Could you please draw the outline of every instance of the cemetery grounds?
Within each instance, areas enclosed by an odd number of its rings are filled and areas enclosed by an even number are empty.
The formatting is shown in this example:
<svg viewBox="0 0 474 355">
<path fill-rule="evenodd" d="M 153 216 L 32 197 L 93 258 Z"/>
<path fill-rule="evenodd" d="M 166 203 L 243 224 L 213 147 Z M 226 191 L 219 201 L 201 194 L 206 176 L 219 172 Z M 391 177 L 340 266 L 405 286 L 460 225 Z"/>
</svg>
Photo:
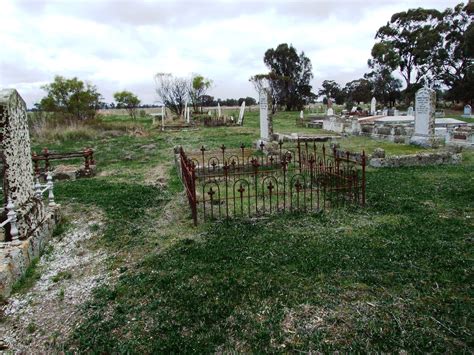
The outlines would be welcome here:
<svg viewBox="0 0 474 355">
<path fill-rule="evenodd" d="M 356 351 L 473 352 L 473 320 L 474 153 L 464 151 L 462 165 L 367 170 L 367 204 L 365 208 L 345 207 L 312 214 L 288 213 L 269 217 L 201 223 L 194 228 L 184 191 L 174 164 L 173 148 L 180 144 L 187 150 L 199 149 L 203 144 L 209 149 L 253 144 L 258 137 L 258 112 L 246 113 L 244 127 L 215 127 L 177 132 L 163 132 L 152 126 L 150 118 L 138 118 L 135 122 L 124 116 L 112 116 L 66 129 L 37 130 L 33 135 L 33 146 L 37 151 L 46 146 L 51 150 L 68 151 L 91 147 L 96 151 L 97 177 L 55 183 L 55 197 L 62 206 L 62 220 L 42 260 L 79 228 L 88 230 L 92 236 L 80 245 L 96 257 L 101 254 L 100 265 L 87 272 L 101 274 L 89 296 L 69 303 L 74 284 L 84 271 L 73 269 L 67 274 L 55 274 L 46 318 L 51 318 L 68 303 L 74 320 L 60 314 L 67 331 L 58 331 L 41 320 L 30 319 L 26 322 L 3 317 L 1 322 L 24 328 L 23 349 L 64 350 L 99 352 L 185 352 L 202 353 L 232 351 L 245 352 Z M 421 148 L 373 140 L 363 137 L 352 137 L 339 140 L 343 149 L 370 152 L 381 146 L 389 156 L 425 151 Z M 35 283 L 44 276 L 44 262 L 35 263 L 16 287 L 14 296 L 21 301 L 35 290 Z M 298 112 L 276 114 L 274 132 L 325 133 L 319 130 L 294 127 Z"/>
</svg>

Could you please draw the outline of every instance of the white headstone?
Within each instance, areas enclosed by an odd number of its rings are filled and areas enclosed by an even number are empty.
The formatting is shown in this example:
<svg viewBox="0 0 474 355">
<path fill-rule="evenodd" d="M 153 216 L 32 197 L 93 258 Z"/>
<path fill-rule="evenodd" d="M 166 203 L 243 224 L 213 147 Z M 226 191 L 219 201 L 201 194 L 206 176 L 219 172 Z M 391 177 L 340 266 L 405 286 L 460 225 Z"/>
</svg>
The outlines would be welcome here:
<svg viewBox="0 0 474 355">
<path fill-rule="evenodd" d="M 212 112 L 210 109 L 208 112 L 208 116 L 212 117 Z"/>
<path fill-rule="evenodd" d="M 414 112 L 414 110 L 412 106 L 410 106 L 407 111 L 407 116 L 413 116 Z"/>
<path fill-rule="evenodd" d="M 400 111 L 398 109 L 394 109 L 394 116 L 399 116 L 400 115 Z"/>
<path fill-rule="evenodd" d="M 471 105 L 468 104 L 464 106 L 464 116 L 471 116 L 472 114 L 472 109 Z"/>
<path fill-rule="evenodd" d="M 371 115 L 375 115 L 376 111 L 376 101 L 375 97 L 372 97 L 371 102 L 370 113 Z"/>
<path fill-rule="evenodd" d="M 187 107 L 186 116 L 186 122 L 189 123 L 190 123 L 191 117 L 190 111 L 190 107 Z"/>
<path fill-rule="evenodd" d="M 243 101 L 240 109 L 238 120 L 237 124 L 239 125 L 243 125 L 243 120 L 245 112 L 245 101 Z"/>
<path fill-rule="evenodd" d="M 218 103 L 217 110 L 217 115 L 219 119 L 222 115 L 220 104 L 221 103 Z"/>
<path fill-rule="evenodd" d="M 161 113 L 162 111 L 161 120 L 162 130 L 164 130 L 165 123 L 164 125 L 165 119 L 165 107 L 163 104 L 162 108 Z"/>
<path fill-rule="evenodd" d="M 259 94 L 260 117 L 260 136 L 261 140 L 269 140 L 269 132 L 268 111 L 268 98 L 267 93 L 265 89 L 262 89 Z"/>
<path fill-rule="evenodd" d="M 331 107 L 327 109 L 327 116 L 333 116 L 334 114 L 333 108 Z"/>
<path fill-rule="evenodd" d="M 300 119 L 303 120 L 304 118 L 304 113 L 302 109 L 300 112 Z"/>
<path fill-rule="evenodd" d="M 436 95 L 434 90 L 427 88 L 421 88 L 416 92 L 415 99 L 415 130 L 414 135 L 411 139 L 412 143 L 425 146 L 430 146 L 434 137 L 435 129 L 435 111 Z"/>
<path fill-rule="evenodd" d="M 351 110 L 351 113 L 355 113 L 357 111 L 357 107 L 355 106 L 353 106 Z"/>
<path fill-rule="evenodd" d="M 382 115 L 385 116 L 389 115 L 388 114 L 388 109 L 386 108 L 385 107 L 382 111 Z"/>
</svg>

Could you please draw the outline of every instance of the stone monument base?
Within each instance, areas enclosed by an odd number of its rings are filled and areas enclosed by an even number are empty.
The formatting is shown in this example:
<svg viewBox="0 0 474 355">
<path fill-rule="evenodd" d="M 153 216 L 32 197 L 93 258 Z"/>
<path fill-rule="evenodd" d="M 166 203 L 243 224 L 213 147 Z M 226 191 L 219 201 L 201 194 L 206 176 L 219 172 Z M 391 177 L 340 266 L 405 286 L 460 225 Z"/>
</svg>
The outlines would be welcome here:
<svg viewBox="0 0 474 355">
<path fill-rule="evenodd" d="M 44 219 L 33 232 L 31 236 L 25 240 L 19 240 L 15 242 L 3 242 L 0 246 L 0 297 L 8 297 L 11 292 L 13 284 L 23 276 L 28 267 L 35 258 L 39 257 L 45 245 L 51 237 L 55 226 L 58 221 L 60 204 L 48 209 Z"/>
<path fill-rule="evenodd" d="M 428 148 L 431 148 L 440 146 L 441 142 L 441 141 L 438 137 L 432 136 L 427 136 L 415 135 L 410 138 L 410 144 Z"/>
</svg>

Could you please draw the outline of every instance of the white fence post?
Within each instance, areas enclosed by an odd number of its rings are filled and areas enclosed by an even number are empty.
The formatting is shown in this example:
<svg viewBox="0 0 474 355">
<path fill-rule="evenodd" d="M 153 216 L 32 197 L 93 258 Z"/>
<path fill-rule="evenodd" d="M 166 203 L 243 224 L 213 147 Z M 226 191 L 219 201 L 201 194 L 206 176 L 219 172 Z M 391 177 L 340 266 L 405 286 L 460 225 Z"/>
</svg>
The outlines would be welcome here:
<svg viewBox="0 0 474 355">
<path fill-rule="evenodd" d="M 47 175 L 47 185 L 49 192 L 48 196 L 49 206 L 54 206 L 56 205 L 54 199 L 53 187 L 54 187 L 52 174 L 50 170 Z"/>
<path fill-rule="evenodd" d="M 41 187 L 41 183 L 40 185 L 39 179 L 37 176 L 36 179 L 34 187 L 35 193 L 35 197 L 39 198 L 40 199 L 42 198 Z"/>
<path fill-rule="evenodd" d="M 7 216 L 8 219 L 10 219 L 10 234 L 12 238 L 12 241 L 17 241 L 19 236 L 19 232 L 17 226 L 17 216 L 14 205 L 11 198 L 9 196 L 8 201 L 8 202 L 6 207 L 8 211 Z"/>
</svg>

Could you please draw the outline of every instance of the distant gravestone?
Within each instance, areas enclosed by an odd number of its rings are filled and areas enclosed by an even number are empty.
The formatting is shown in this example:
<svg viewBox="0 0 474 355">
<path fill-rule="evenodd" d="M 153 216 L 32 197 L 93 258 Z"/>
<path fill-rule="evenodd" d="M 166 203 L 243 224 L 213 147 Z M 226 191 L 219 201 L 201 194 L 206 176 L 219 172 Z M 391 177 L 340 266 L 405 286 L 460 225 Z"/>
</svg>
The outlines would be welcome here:
<svg viewBox="0 0 474 355">
<path fill-rule="evenodd" d="M 220 103 L 218 103 L 217 110 L 217 116 L 219 119 L 222 115 Z"/>
<path fill-rule="evenodd" d="M 164 130 L 165 123 L 165 119 L 166 111 L 164 104 L 161 108 L 161 122 L 162 130 Z"/>
<path fill-rule="evenodd" d="M 357 111 L 357 107 L 355 106 L 353 106 L 350 112 L 353 113 L 355 113 Z"/>
<path fill-rule="evenodd" d="M 399 116 L 400 115 L 400 111 L 398 109 L 394 109 L 394 116 Z"/>
<path fill-rule="evenodd" d="M 183 117 L 186 123 L 189 123 L 187 115 L 187 106 L 188 104 L 186 100 L 184 109 L 183 113 Z"/>
<path fill-rule="evenodd" d="M 371 115 L 375 115 L 376 111 L 376 101 L 375 97 L 372 97 L 371 102 L 370 113 Z"/>
<path fill-rule="evenodd" d="M 300 119 L 303 120 L 304 118 L 304 113 L 302 109 L 300 112 Z"/>
<path fill-rule="evenodd" d="M 421 88 L 416 92 L 415 99 L 415 131 L 410 141 L 411 143 L 424 146 L 432 146 L 435 132 L 435 112 L 436 94 L 434 90 L 427 88 Z"/>
<path fill-rule="evenodd" d="M 414 111 L 412 106 L 410 106 L 407 111 L 407 116 L 413 116 Z"/>
<path fill-rule="evenodd" d="M 266 89 L 262 89 L 259 94 L 260 117 L 260 139 L 266 141 L 268 141 L 270 137 L 269 136 L 270 132 L 269 131 L 268 106 L 268 97 Z"/>
<path fill-rule="evenodd" d="M 330 106 L 327 110 L 327 116 L 333 116 L 334 114 L 333 108 L 331 107 Z"/>
<path fill-rule="evenodd" d="M 388 109 L 386 108 L 385 107 L 382 111 L 382 115 L 384 116 L 388 116 Z"/>
<path fill-rule="evenodd" d="M 243 125 L 243 121 L 245 112 L 245 101 L 243 101 L 240 109 L 238 120 L 237 124 L 239 125 Z"/>
<path fill-rule="evenodd" d="M 471 117 L 472 113 L 472 109 L 471 105 L 468 104 L 464 106 L 464 110 L 463 117 Z"/>
</svg>

